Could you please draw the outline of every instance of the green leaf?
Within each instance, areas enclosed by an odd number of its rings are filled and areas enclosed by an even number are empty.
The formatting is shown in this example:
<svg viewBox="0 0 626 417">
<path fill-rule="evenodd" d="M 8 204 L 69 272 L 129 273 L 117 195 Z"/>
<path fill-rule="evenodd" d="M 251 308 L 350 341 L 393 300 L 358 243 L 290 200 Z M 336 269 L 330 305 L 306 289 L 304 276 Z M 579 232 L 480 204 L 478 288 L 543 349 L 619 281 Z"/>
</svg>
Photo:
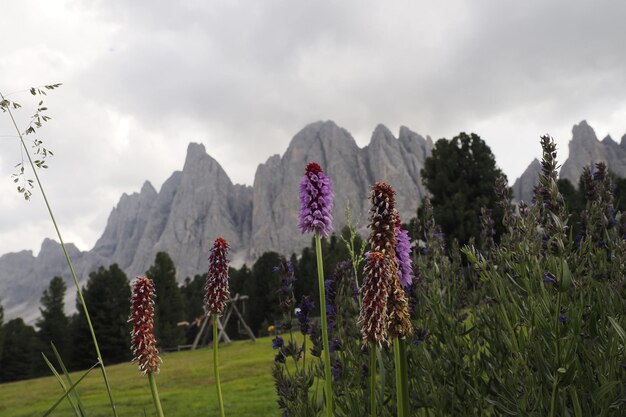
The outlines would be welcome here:
<svg viewBox="0 0 626 417">
<path fill-rule="evenodd" d="M 613 318 L 609 316 L 608 318 L 610 322 L 615 329 L 619 336 L 622 341 L 622 343 L 626 345 L 626 333 L 624 330 L 617 321 Z"/>
<path fill-rule="evenodd" d="M 48 359 L 44 353 L 42 351 L 41 355 L 42 354 L 44 360 L 51 371 L 56 378 L 65 393 L 67 394 L 68 392 L 64 383 L 62 379 L 52 364 Z M 76 417 L 81 417 L 77 408 L 70 396 L 67 396 L 68 401 L 73 410 Z"/>
<path fill-rule="evenodd" d="M 59 363 L 60 367 L 66 378 L 70 387 L 73 383 L 71 376 L 66 367 L 56 347 L 52 341 L 51 346 L 54 354 L 56 358 Z M 81 399 L 77 390 L 74 390 L 73 393 L 77 402 L 78 407 L 81 417 L 85 417 L 86 415 Z"/>
<path fill-rule="evenodd" d="M 64 398 L 68 396 L 70 392 L 72 392 L 75 388 L 95 367 L 99 366 L 100 362 L 97 362 L 84 373 L 79 379 L 76 383 L 72 384 L 65 394 L 58 399 L 48 410 L 42 417 L 46 417 L 50 415 L 58 406 L 63 400 Z"/>
</svg>

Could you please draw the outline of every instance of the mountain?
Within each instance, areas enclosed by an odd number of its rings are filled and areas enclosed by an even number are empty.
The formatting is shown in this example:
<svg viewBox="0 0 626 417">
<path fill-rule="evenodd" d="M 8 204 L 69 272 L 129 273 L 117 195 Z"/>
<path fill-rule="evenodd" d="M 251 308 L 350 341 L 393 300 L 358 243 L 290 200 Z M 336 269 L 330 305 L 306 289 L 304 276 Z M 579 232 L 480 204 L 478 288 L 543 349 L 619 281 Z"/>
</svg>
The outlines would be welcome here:
<svg viewBox="0 0 626 417">
<path fill-rule="evenodd" d="M 104 232 L 90 251 L 81 252 L 72 244 L 68 248 L 81 283 L 85 284 L 88 274 L 99 266 L 117 263 L 131 278 L 146 271 L 159 251 L 167 251 L 175 262 L 178 281 L 206 270 L 208 253 L 214 239 L 218 236 L 224 236 L 230 243 L 232 264 L 236 266 L 252 261 L 264 252 L 272 250 L 285 254 L 298 253 L 310 242 L 311 236 L 301 235 L 297 229 L 298 185 L 308 162 L 317 161 L 332 179 L 335 193 L 334 228 L 339 231 L 345 224 L 345 208 L 349 204 L 353 219 L 363 228 L 367 223 L 369 186 L 377 181 L 388 181 L 398 191 L 397 204 L 401 217 L 406 220 L 414 216 L 419 202 L 426 193 L 419 173 L 433 146 L 433 141 L 402 126 L 397 137 L 383 125 L 376 126 L 369 145 L 361 149 L 349 132 L 331 121 L 311 123 L 295 135 L 284 154 L 272 156 L 257 168 L 253 186 L 234 184 L 217 161 L 207 154 L 203 145 L 192 143 L 188 146 L 186 159 L 182 171 L 176 171 L 164 182 L 159 192 L 147 181 L 138 193 L 123 194 L 108 219 Z M 39 297 L 54 276 L 63 276 L 68 286 L 66 304 L 69 310 L 74 305 L 75 291 L 59 244 L 46 238 L 37 257 L 30 250 L 0 256 L 0 293 L 7 318 L 20 316 L 31 322 L 38 316 Z"/>
<path fill-rule="evenodd" d="M 540 161 L 536 158 L 535 158 L 522 174 L 515 182 L 512 187 L 513 195 L 516 201 L 523 201 L 527 203 L 530 203 L 533 197 L 533 191 L 535 186 L 538 182 L 542 166 Z"/>
<path fill-rule="evenodd" d="M 577 188 L 583 168 L 601 161 L 606 162 L 609 170 L 621 177 L 626 177 L 626 135 L 622 136 L 619 145 L 609 135 L 599 141 L 594 129 L 584 120 L 572 127 L 572 138 L 569 143 L 569 154 L 559 172 L 559 177 L 567 179 Z M 532 198 L 533 188 L 538 180 L 538 174 L 541 169 L 541 164 L 536 158 L 513 185 L 513 191 L 516 201 L 523 200 L 528 203 Z"/>
</svg>

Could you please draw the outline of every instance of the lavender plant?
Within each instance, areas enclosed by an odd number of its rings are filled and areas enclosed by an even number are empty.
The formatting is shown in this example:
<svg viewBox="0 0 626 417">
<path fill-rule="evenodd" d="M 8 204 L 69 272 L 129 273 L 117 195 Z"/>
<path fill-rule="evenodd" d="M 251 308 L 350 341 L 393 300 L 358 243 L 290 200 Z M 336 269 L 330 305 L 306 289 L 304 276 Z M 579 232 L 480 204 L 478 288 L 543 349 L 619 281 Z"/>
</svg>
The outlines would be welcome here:
<svg viewBox="0 0 626 417">
<path fill-rule="evenodd" d="M 624 296 L 623 241 L 616 231 L 617 217 L 611 222 L 614 213 L 610 204 L 610 187 L 605 186 L 601 168 L 588 192 L 588 205 L 582 241 L 577 245 L 568 230 L 568 213 L 556 186 L 556 148 L 552 139 L 545 135 L 541 141 L 543 152 L 542 171 L 539 185 L 535 191 L 535 204 L 528 209 L 520 207 L 518 216 L 508 223 L 509 233 L 514 233 L 517 239 L 504 239 L 489 262 L 474 248 L 463 249 L 474 269 L 485 283 L 483 303 L 476 312 L 474 336 L 485 348 L 476 359 L 483 373 L 483 382 L 478 381 L 477 387 L 493 413 L 538 416 L 575 415 L 621 415 L 626 411 L 622 396 L 626 393 L 623 342 L 619 336 L 623 327 Z"/>
<path fill-rule="evenodd" d="M 311 321 L 310 315 L 315 307 L 310 299 L 304 296 L 295 310 L 302 340 L 301 344 L 294 333 L 293 316 L 292 312 L 296 306 L 293 285 L 295 281 L 294 268 L 291 262 L 282 256 L 279 264 L 273 270 L 281 276 L 281 285 L 278 292 L 283 319 L 277 329 L 280 334 L 276 334 L 272 342 L 272 347 L 276 351 L 272 373 L 275 383 L 278 405 L 284 416 L 316 416 L 322 409 L 317 398 L 317 389 L 313 387 L 321 368 L 317 360 L 307 360 L 307 338 L 311 333 L 314 341 L 319 342 L 319 338 L 315 337 L 316 331 Z M 319 348 L 316 343 L 313 347 L 313 356 L 319 357 Z"/>
</svg>

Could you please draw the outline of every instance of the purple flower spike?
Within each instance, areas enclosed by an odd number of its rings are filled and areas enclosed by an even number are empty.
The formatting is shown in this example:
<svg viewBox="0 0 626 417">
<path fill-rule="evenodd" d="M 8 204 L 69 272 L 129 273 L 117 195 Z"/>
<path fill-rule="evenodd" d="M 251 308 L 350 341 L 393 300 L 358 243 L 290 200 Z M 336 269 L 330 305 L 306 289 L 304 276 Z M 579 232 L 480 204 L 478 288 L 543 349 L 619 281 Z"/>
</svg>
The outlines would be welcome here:
<svg viewBox="0 0 626 417">
<path fill-rule="evenodd" d="M 398 265 L 398 276 L 400 280 L 400 283 L 404 289 L 407 289 L 412 283 L 414 277 L 411 256 L 411 245 L 410 238 L 407 231 L 401 228 L 399 219 L 399 215 L 396 224 L 396 251 L 396 261 Z"/>
<path fill-rule="evenodd" d="M 298 226 L 302 233 L 319 231 L 322 237 L 327 237 L 332 231 L 332 218 L 333 197 L 332 184 L 329 178 L 317 163 L 309 163 L 306 168 L 306 172 L 300 183 L 300 200 L 301 206 L 299 214 L 299 222 Z"/>
</svg>

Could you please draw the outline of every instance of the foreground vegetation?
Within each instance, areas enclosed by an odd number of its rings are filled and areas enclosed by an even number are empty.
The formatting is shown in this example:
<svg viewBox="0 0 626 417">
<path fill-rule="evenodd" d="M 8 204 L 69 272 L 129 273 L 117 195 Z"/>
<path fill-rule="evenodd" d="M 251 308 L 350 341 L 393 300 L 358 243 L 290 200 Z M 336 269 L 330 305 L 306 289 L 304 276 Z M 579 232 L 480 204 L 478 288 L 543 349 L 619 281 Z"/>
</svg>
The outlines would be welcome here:
<svg viewBox="0 0 626 417">
<path fill-rule="evenodd" d="M 225 405 L 232 416 L 277 416 L 276 398 L 271 372 L 273 354 L 270 337 L 252 341 L 238 341 L 220 348 L 220 368 Z M 191 417 L 198 416 L 218 416 L 217 399 L 214 394 L 214 384 L 210 349 L 201 349 L 191 352 L 178 352 L 164 356 L 164 365 L 158 377 L 160 395 L 166 415 Z M 41 416 L 63 392 L 53 376 L 25 381 L 0 384 L 0 415 L 7 417 Z M 107 367 L 120 416 L 154 416 L 154 411 L 150 391 L 146 389 L 146 380 L 138 376 L 136 364 L 125 363 Z M 111 416 L 111 411 L 106 391 L 102 389 L 101 375 L 95 369 L 80 385 L 78 390 L 89 416 Z M 63 402 L 51 416 L 67 416 L 73 413 L 67 402 Z M 81 372 L 71 374 L 76 379 Z"/>
<path fill-rule="evenodd" d="M 271 355 L 268 342 L 262 360 L 243 342 L 223 350 L 223 384 L 204 373 L 218 360 L 194 351 L 177 367 L 174 354 L 162 368 L 160 400 L 154 379 L 160 365 L 154 334 L 168 347 L 185 337 L 169 312 L 181 313 L 187 304 L 181 294 L 199 296 L 201 280 L 187 281 L 182 294 L 175 281 L 173 262 L 162 252 L 133 293 L 133 351 L 143 373 L 147 373 L 157 415 L 226 415 L 275 415 L 274 399 L 284 416 L 431 416 L 622 416 L 626 414 L 626 214 L 616 206 L 614 185 L 604 162 L 585 168 L 580 185 L 580 216 L 573 216 L 557 178 L 556 145 L 550 136 L 542 136 L 542 172 L 531 203 L 513 206 L 509 186 L 479 136 L 462 134 L 450 143 L 439 141 L 421 174 L 434 200 L 424 198 L 418 219 L 408 223 L 416 243 L 412 245 L 395 206 L 396 193 L 391 185 L 380 181 L 372 186 L 368 242 L 360 246 L 354 227 L 341 237 L 341 246 L 325 251 L 321 240 L 332 235 L 332 182 L 317 163 L 309 163 L 300 185 L 299 229 L 315 234 L 315 266 L 304 267 L 305 253 L 296 264 L 275 254 L 263 255 L 254 266 L 248 279 L 232 280 L 252 284 L 254 295 L 264 292 L 275 295 L 250 306 L 249 318 L 257 332 L 282 313 L 284 319 L 278 326 L 285 336 L 273 338 L 274 364 L 269 377 L 266 357 Z M 78 294 L 82 343 L 74 343 L 72 357 L 100 367 L 112 414 L 151 415 L 146 387 L 128 366 L 112 368 L 109 381 L 94 330 L 102 337 L 102 351 L 109 362 L 127 355 L 126 311 L 114 314 L 121 323 L 106 318 L 109 303 L 121 307 L 128 298 L 128 281 L 116 265 L 90 275 L 83 298 L 80 287 Z M 202 313 L 219 316 L 228 297 L 227 242 L 218 237 L 222 251 L 218 262 L 211 259 Z M 75 415 L 109 415 L 102 387 L 92 392 L 91 381 L 80 386 L 86 411 L 74 409 Z M 11 365 L 22 363 L 13 334 L 25 326 L 9 321 L 3 358 L 11 376 L 24 376 Z M 343 246 L 349 257 L 325 276 L 323 253 L 336 257 Z M 35 382 L 8 393 L 14 398 L 26 391 L 30 405 L 37 396 Z M 317 284 L 318 300 L 297 293 L 299 283 Z M 310 344 L 296 340 L 293 314 L 297 318 L 298 330 Z M 124 291 L 111 296 L 95 296 L 97 288 L 106 293 L 118 288 Z M 206 385 L 217 386 L 218 408 Z M 45 305 L 56 298 L 52 287 L 42 300 Z M 30 410 L 23 416 L 43 413 L 46 407 Z M 154 286 L 159 294 L 162 305 L 153 302 Z M 114 405 L 110 386 L 115 387 L 118 409 Z M 104 414 L 87 410 L 88 406 L 101 407 Z M 85 306 L 89 304 L 94 320 L 93 327 Z M 213 335 L 217 340 L 217 326 L 214 320 Z M 7 402 L 10 412 L 18 405 Z M 307 276 L 317 271 L 317 281 Z M 321 320 L 311 320 L 318 310 Z M 109 333 L 98 322 L 109 324 Z M 90 351 L 89 333 L 95 350 Z"/>
</svg>

